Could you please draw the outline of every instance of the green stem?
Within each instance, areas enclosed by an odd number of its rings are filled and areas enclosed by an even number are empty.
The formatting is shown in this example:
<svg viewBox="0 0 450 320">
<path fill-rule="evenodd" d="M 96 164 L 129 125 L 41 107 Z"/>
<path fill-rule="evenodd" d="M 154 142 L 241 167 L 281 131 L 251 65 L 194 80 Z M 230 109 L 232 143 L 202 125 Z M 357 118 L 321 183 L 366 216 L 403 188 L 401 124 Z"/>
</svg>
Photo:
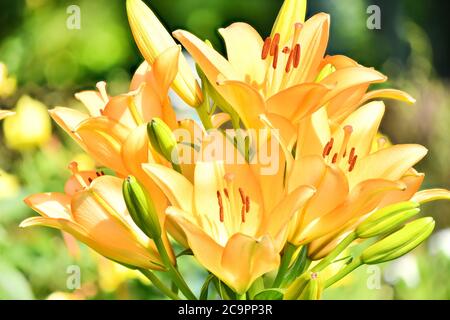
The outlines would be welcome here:
<svg viewBox="0 0 450 320">
<path fill-rule="evenodd" d="M 284 276 L 288 269 L 293 255 L 295 252 L 297 248 L 289 242 L 286 247 L 285 251 L 281 260 L 280 266 L 277 273 L 276 277 L 272 285 L 273 288 L 278 288 L 281 284 L 283 280 Z"/>
<path fill-rule="evenodd" d="M 197 113 L 205 129 L 208 130 L 213 129 L 213 125 L 210 116 L 208 108 L 209 106 L 209 96 L 205 94 L 204 100 L 202 104 L 196 108 Z"/>
<path fill-rule="evenodd" d="M 173 292 L 160 281 L 151 271 L 144 269 L 139 269 L 141 273 L 149 279 L 153 285 L 159 289 L 160 291 L 173 300 L 181 300 L 180 297 Z"/>
<path fill-rule="evenodd" d="M 244 294 L 236 294 L 236 300 L 247 300 L 246 295 L 246 293 L 242 293 Z"/>
<path fill-rule="evenodd" d="M 332 277 L 326 280 L 325 283 L 324 288 L 327 288 L 336 282 L 340 280 L 348 274 L 363 264 L 360 258 L 356 258 L 352 262 L 342 269 Z"/>
<path fill-rule="evenodd" d="M 307 252 L 308 250 L 306 245 L 303 245 L 293 265 L 286 274 L 282 282 L 281 287 L 287 287 L 291 283 L 298 277 L 304 273 L 309 267 L 311 263 L 311 261 L 307 256 Z"/>
<path fill-rule="evenodd" d="M 161 257 L 163 262 L 169 273 L 173 281 L 184 295 L 187 298 L 191 300 L 198 300 L 184 280 L 182 276 L 172 263 L 161 238 L 156 238 L 158 239 L 154 239 L 155 244 Z"/>
<path fill-rule="evenodd" d="M 345 238 L 323 259 L 310 271 L 315 272 L 319 272 L 326 268 L 329 264 L 330 264 L 353 242 L 357 237 L 355 232 L 352 232 Z"/>
</svg>

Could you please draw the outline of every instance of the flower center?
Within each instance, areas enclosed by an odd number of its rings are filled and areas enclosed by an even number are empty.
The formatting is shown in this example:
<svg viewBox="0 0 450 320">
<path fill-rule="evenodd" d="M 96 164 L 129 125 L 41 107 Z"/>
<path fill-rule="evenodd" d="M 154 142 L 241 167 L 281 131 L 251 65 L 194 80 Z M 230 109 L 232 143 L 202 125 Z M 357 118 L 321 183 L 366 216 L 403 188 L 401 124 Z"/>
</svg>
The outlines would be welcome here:
<svg viewBox="0 0 450 320">
<path fill-rule="evenodd" d="M 331 163 L 336 164 L 341 164 L 342 160 L 346 158 L 349 140 L 353 131 L 352 126 L 348 125 L 343 128 L 344 132 L 344 138 L 340 147 L 333 155 L 331 158 Z M 358 157 L 355 153 L 355 149 L 356 148 L 352 147 L 349 154 L 347 164 L 348 162 L 348 171 L 351 172 L 354 168 Z M 331 138 L 329 142 L 325 146 L 323 150 L 322 155 L 324 159 L 329 159 L 330 154 L 331 154 L 334 147 L 334 138 Z"/>
<path fill-rule="evenodd" d="M 284 54 L 289 55 L 285 67 L 285 72 L 288 73 L 290 72 L 292 68 L 298 68 L 300 63 L 301 51 L 301 47 L 298 42 L 301 30 L 303 25 L 300 23 L 296 23 L 294 26 L 294 35 L 292 39 L 291 47 L 285 46 L 280 50 L 280 34 L 276 33 L 273 38 L 269 37 L 266 38 L 263 46 L 261 56 L 262 60 L 271 59 L 273 69 L 277 69 L 279 57 L 280 52 Z"/>
<path fill-rule="evenodd" d="M 224 222 L 225 217 L 224 212 L 225 211 L 223 193 L 225 197 L 225 201 L 233 208 L 234 199 L 231 198 L 229 190 L 225 187 L 222 191 L 217 190 L 216 194 L 219 207 L 219 216 L 220 222 Z M 250 210 L 250 197 L 246 194 L 242 188 L 238 188 L 241 205 L 241 210 L 240 217 L 243 224 L 246 220 L 246 215 Z"/>
</svg>

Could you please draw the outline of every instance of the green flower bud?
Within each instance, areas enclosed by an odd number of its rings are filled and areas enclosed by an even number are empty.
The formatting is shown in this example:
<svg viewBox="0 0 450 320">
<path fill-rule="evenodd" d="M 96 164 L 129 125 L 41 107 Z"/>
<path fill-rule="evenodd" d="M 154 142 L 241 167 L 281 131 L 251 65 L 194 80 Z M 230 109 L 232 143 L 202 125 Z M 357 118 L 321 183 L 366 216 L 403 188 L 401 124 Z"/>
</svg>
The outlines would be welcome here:
<svg viewBox="0 0 450 320">
<path fill-rule="evenodd" d="M 328 76 L 336 71 L 336 69 L 332 64 L 328 64 L 324 66 L 317 76 L 315 81 L 316 83 L 320 82 Z"/>
<path fill-rule="evenodd" d="M 158 215 L 154 205 L 150 197 L 146 191 L 133 176 L 129 176 L 124 180 L 122 189 L 125 202 L 131 217 L 138 227 L 151 239 L 156 239 L 161 237 L 161 228 Z"/>
<path fill-rule="evenodd" d="M 394 231 L 396 229 L 412 217 L 419 213 L 421 209 L 417 208 L 420 204 L 410 201 L 390 205 L 377 211 L 371 215 L 357 227 L 356 232 L 357 237 L 362 238 L 370 238 Z"/>
<path fill-rule="evenodd" d="M 424 218 L 418 219 L 405 225 L 404 227 L 376 243 L 364 250 L 361 256 L 361 261 L 366 264 L 376 264 L 381 263 L 395 259 L 407 253 L 416 247 L 426 239 L 430 235 L 434 228 L 436 222 L 430 217 L 426 217 Z"/>
<path fill-rule="evenodd" d="M 158 118 L 153 118 L 148 124 L 147 129 L 148 135 L 153 148 L 167 160 L 173 164 L 178 164 L 178 158 L 176 152 L 177 141 L 171 130 L 164 121 Z"/>
<path fill-rule="evenodd" d="M 314 272 L 307 272 L 298 278 L 288 287 L 284 296 L 284 300 L 319 300 L 323 291 L 323 284 L 321 278 L 318 273 Z"/>
</svg>

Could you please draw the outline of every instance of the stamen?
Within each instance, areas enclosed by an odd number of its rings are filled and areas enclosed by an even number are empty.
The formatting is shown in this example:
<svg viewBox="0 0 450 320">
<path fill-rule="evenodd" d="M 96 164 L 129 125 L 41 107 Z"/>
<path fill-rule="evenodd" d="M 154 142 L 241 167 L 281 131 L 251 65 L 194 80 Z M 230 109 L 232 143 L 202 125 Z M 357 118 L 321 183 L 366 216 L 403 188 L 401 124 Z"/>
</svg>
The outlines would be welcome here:
<svg viewBox="0 0 450 320">
<path fill-rule="evenodd" d="M 278 45 L 277 45 L 274 53 L 272 66 L 274 70 L 275 69 L 277 68 L 278 60 Z"/>
<path fill-rule="evenodd" d="M 250 200 L 249 196 L 246 196 L 245 201 L 246 212 L 248 213 L 250 210 Z"/>
<path fill-rule="evenodd" d="M 233 173 L 228 172 L 228 174 L 227 172 L 224 176 L 224 179 L 228 182 L 232 182 L 234 180 L 235 176 Z"/>
<path fill-rule="evenodd" d="M 77 174 L 79 171 L 78 167 L 78 163 L 74 161 L 72 161 L 69 165 L 68 167 L 70 171 L 71 169 L 72 174 Z"/>
<path fill-rule="evenodd" d="M 79 172 L 78 163 L 74 161 L 70 163 L 68 167 L 71 171 L 73 175 L 73 176 L 82 188 L 85 189 L 88 187 L 85 181 Z"/>
<path fill-rule="evenodd" d="M 382 149 L 386 143 L 387 142 L 385 138 L 382 137 L 377 140 L 378 148 L 378 149 Z"/>
<path fill-rule="evenodd" d="M 338 159 L 336 160 L 338 160 L 342 159 L 347 148 L 348 143 L 353 130 L 352 126 L 348 125 L 347 125 L 343 128 L 344 132 L 344 138 L 342 143 L 341 148 L 337 157 Z"/>
<path fill-rule="evenodd" d="M 100 172 L 96 172 L 96 176 L 99 177 L 101 176 Z"/>
<path fill-rule="evenodd" d="M 105 175 L 104 171 L 100 171 L 101 175 L 104 176 Z"/>
<path fill-rule="evenodd" d="M 357 157 L 359 156 L 355 155 L 352 159 L 350 165 L 349 169 L 348 169 L 350 173 L 352 170 L 353 170 L 356 163 Z"/>
<path fill-rule="evenodd" d="M 237 189 L 239 190 L 240 195 L 242 203 L 245 205 L 245 196 L 244 192 L 242 188 Z"/>
<path fill-rule="evenodd" d="M 333 164 L 336 163 L 338 155 L 336 152 L 333 156 L 332 161 Z"/>
<path fill-rule="evenodd" d="M 225 189 L 223 190 L 226 197 L 229 199 L 229 195 L 228 190 L 227 188 L 223 188 Z"/>
<path fill-rule="evenodd" d="M 89 183 L 92 183 L 93 179 L 89 177 L 88 180 Z"/>
<path fill-rule="evenodd" d="M 246 209 L 245 204 L 243 207 L 242 205 L 241 212 L 241 220 L 243 224 L 245 221 L 245 217 Z"/>
<path fill-rule="evenodd" d="M 350 152 L 348 163 L 351 164 L 352 161 L 355 154 L 355 148 L 353 147 Z"/>
<path fill-rule="evenodd" d="M 220 222 L 224 222 L 224 210 L 223 206 L 221 193 L 218 191 L 217 190 L 217 194 L 219 209 L 219 214 Z"/>
<path fill-rule="evenodd" d="M 277 32 L 274 36 L 273 40 L 271 44 L 270 51 L 270 55 L 273 56 L 274 56 L 276 51 L 278 51 L 278 47 L 280 39 L 280 34 L 278 33 Z"/>
<path fill-rule="evenodd" d="M 286 54 L 290 53 L 290 51 L 289 47 L 285 46 L 282 51 L 285 55 Z"/>
<path fill-rule="evenodd" d="M 334 138 L 331 138 L 330 140 L 325 146 L 323 150 L 322 157 L 323 155 L 323 159 L 324 158 L 329 155 L 333 146 L 334 142 Z"/>
<path fill-rule="evenodd" d="M 294 51 L 291 50 L 289 55 L 287 63 L 285 68 L 285 72 L 288 73 L 290 72 L 293 61 L 294 55 Z"/>
<path fill-rule="evenodd" d="M 293 48 L 296 46 L 294 45 L 298 43 L 299 35 L 300 37 L 300 32 L 303 26 L 301 23 L 295 23 L 294 29 L 295 27 L 294 35 L 292 41 L 292 48 Z"/>
<path fill-rule="evenodd" d="M 261 56 L 262 60 L 265 60 L 267 57 L 271 48 L 271 43 L 272 41 L 270 37 L 267 37 L 265 40 L 262 51 L 262 55 Z"/>
<path fill-rule="evenodd" d="M 296 44 L 294 50 L 294 68 L 298 68 L 300 61 L 300 57 L 301 49 L 300 44 Z"/>
</svg>

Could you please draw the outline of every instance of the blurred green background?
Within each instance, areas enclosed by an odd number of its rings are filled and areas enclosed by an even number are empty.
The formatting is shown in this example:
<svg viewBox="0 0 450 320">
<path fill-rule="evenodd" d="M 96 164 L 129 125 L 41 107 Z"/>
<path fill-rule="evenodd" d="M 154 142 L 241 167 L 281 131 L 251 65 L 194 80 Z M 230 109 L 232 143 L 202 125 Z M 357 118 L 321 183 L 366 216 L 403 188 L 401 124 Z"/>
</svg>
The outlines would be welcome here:
<svg viewBox="0 0 450 320">
<path fill-rule="evenodd" d="M 59 129 L 42 115 L 43 110 L 57 106 L 78 107 L 78 102 L 73 97 L 74 92 L 93 87 L 97 81 L 106 80 L 111 95 L 127 91 L 129 78 L 142 59 L 133 41 L 128 25 L 124 0 L 0 0 L 0 60 L 8 67 L 9 75 L 0 80 L 0 109 L 29 108 L 36 117 L 21 118 L 22 128 L 28 128 L 28 132 L 16 132 L 14 140 L 0 134 L 0 299 L 67 298 L 147 298 L 157 295 L 136 274 L 124 270 L 94 254 L 85 247 L 69 254 L 60 232 L 43 228 L 19 231 L 18 224 L 22 219 L 33 214 L 21 201 L 29 193 L 61 190 L 69 173 L 65 165 L 75 158 L 87 169 L 94 164 Z M 375 67 L 390 77 L 386 85 L 407 91 L 417 99 L 417 104 L 409 106 L 389 101 L 382 129 L 395 143 L 421 143 L 429 148 L 429 155 L 416 168 L 428 174 L 423 187 L 450 187 L 449 137 L 450 109 L 450 46 L 446 32 L 449 28 L 449 1 L 397 0 L 309 0 L 308 16 L 320 11 L 328 12 L 332 15 L 329 54 L 346 54 L 364 65 Z M 423 213 L 435 217 L 438 223 L 437 231 L 430 241 L 399 261 L 381 266 L 382 271 L 362 268 L 350 278 L 328 292 L 324 298 L 337 299 L 450 299 L 450 206 L 444 203 L 424 205 Z M 148 0 L 149 4 L 170 30 L 184 28 L 212 41 L 214 46 L 223 50 L 223 45 L 215 30 L 236 21 L 249 21 L 263 36 L 269 34 L 282 0 Z M 381 30 L 369 30 L 366 26 L 367 6 L 377 4 L 381 10 Z M 67 9 L 72 4 L 81 8 L 81 28 L 73 30 L 66 28 Z M 67 288 L 68 268 L 71 264 L 81 267 L 81 289 L 74 291 Z M 381 285 L 369 284 L 380 271 Z M 186 261 L 183 268 L 191 268 L 193 261 Z M 192 273 L 192 281 L 199 280 L 198 274 Z"/>
</svg>

